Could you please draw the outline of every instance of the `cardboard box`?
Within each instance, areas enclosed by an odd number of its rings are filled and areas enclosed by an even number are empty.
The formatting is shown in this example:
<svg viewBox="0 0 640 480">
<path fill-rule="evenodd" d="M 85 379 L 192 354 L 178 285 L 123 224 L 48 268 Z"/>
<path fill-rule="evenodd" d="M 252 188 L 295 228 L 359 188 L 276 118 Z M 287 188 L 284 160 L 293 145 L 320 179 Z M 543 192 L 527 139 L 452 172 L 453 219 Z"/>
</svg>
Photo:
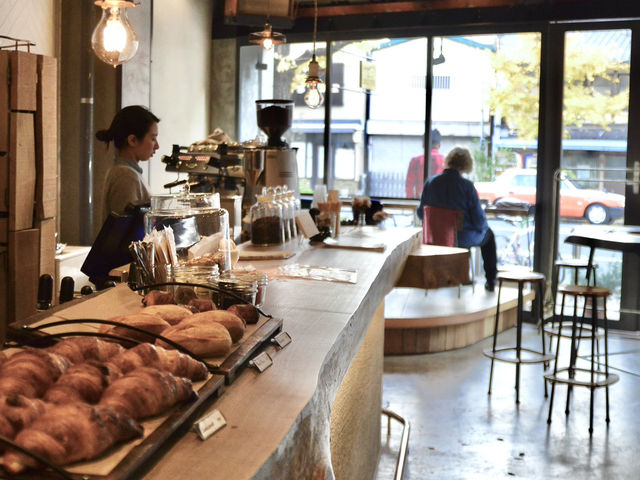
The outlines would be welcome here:
<svg viewBox="0 0 640 480">
<path fill-rule="evenodd" d="M 20 51 L 10 51 L 10 97 L 9 108 L 13 111 L 35 111 L 37 103 L 36 98 L 37 71 L 37 55 L 31 53 Z"/>
<path fill-rule="evenodd" d="M 9 231 L 18 231 L 32 228 L 33 224 L 34 201 L 36 180 L 35 151 L 34 113 L 10 112 L 10 151 L 8 155 L 9 165 Z"/>
<path fill-rule="evenodd" d="M 0 152 L 0 212 L 8 213 L 9 209 L 9 158 L 8 153 L 4 153 Z"/>
<path fill-rule="evenodd" d="M 57 60 L 52 57 L 37 55 L 37 64 L 38 79 L 37 90 L 37 109 L 35 117 L 36 178 L 35 209 L 36 218 L 41 219 L 51 218 L 57 216 L 57 166 L 58 146 L 57 123 Z"/>
<path fill-rule="evenodd" d="M 8 287 L 7 283 L 8 263 L 8 251 L 6 246 L 0 245 L 0 341 L 4 343 L 6 336 L 6 327 L 8 324 L 7 291 Z"/>
<path fill-rule="evenodd" d="M 49 274 L 55 279 L 56 267 L 55 261 L 56 251 L 56 218 L 49 218 L 51 219 L 37 220 L 35 225 L 38 229 L 40 233 L 39 250 L 39 276 Z"/>
<path fill-rule="evenodd" d="M 8 151 L 9 145 L 9 98 L 10 92 L 8 79 L 9 77 L 9 72 L 10 52 L 5 50 L 0 50 L 0 153 Z"/>
<path fill-rule="evenodd" d="M 9 324 L 18 321 L 22 322 L 28 317 L 36 312 L 39 271 L 40 230 L 36 229 L 16 231 L 9 231 L 8 258 L 8 273 L 7 277 L 8 289 L 7 303 L 8 307 L 8 318 Z"/>
<path fill-rule="evenodd" d="M 8 217 L 2 214 L 0 214 L 0 244 L 6 244 L 8 241 Z"/>
</svg>

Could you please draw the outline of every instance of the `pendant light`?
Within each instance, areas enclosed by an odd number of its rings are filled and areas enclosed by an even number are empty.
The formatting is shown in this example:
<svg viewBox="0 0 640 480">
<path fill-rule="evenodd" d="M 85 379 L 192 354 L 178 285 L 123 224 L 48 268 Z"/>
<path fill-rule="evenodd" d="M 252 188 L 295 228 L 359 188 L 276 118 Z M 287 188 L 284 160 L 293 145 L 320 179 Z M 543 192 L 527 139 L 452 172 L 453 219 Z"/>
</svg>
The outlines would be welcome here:
<svg viewBox="0 0 640 480">
<path fill-rule="evenodd" d="M 310 108 L 315 109 L 321 106 L 324 100 L 324 96 L 320 88 L 323 83 L 319 76 L 319 64 L 316 59 L 316 46 L 317 24 L 318 11 L 317 8 L 317 0 L 314 0 L 314 18 L 313 41 L 313 55 L 311 60 L 309 63 L 308 75 L 305 81 L 305 87 L 306 91 L 304 97 L 305 104 Z"/>
<path fill-rule="evenodd" d="M 267 20 L 262 31 L 250 33 L 249 36 L 249 42 L 253 44 L 261 45 L 264 50 L 271 50 L 274 45 L 282 44 L 286 42 L 286 38 L 284 34 L 278 32 L 274 32 L 271 25 L 268 21 L 270 17 L 270 9 L 271 1 L 269 0 L 267 11 Z"/>
<path fill-rule="evenodd" d="M 127 9 L 140 5 L 128 0 L 98 0 L 93 3 L 102 8 L 102 17 L 92 33 L 92 48 L 100 60 L 115 67 L 133 58 L 138 48 L 138 39 L 135 31 L 127 18 Z"/>
</svg>

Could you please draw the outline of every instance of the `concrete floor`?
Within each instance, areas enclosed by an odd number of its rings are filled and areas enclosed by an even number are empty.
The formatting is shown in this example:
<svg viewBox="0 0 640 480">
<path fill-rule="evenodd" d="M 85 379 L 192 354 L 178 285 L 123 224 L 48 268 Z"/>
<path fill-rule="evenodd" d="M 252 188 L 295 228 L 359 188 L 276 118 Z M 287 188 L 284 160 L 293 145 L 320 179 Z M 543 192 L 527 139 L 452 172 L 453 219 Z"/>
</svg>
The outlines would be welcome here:
<svg viewBox="0 0 640 480">
<path fill-rule="evenodd" d="M 481 352 L 491 346 L 490 338 L 466 348 L 434 354 L 386 357 L 383 384 L 383 406 L 407 419 L 411 425 L 405 480 L 430 479 L 463 480 L 515 478 L 532 479 L 640 479 L 640 336 L 609 334 L 609 364 L 621 380 L 610 387 L 611 422 L 608 428 L 605 422 L 605 392 L 601 388 L 595 393 L 594 434 L 589 437 L 589 389 L 575 387 L 569 417 L 565 416 L 566 386 L 557 386 L 551 425 L 546 425 L 550 399 L 544 397 L 541 365 L 528 365 L 521 368 L 520 405 L 515 404 L 515 366 L 496 361 L 492 394 L 487 395 L 490 361 Z M 401 425 L 393 421 L 390 437 L 383 420 L 382 451 L 377 480 L 392 479 L 400 440 Z M 536 348 L 540 347 L 540 338 L 533 325 L 524 325 L 523 344 Z M 500 335 L 498 343 L 504 345 L 515 344 L 515 328 Z M 589 348 L 586 344 L 580 355 L 586 354 Z M 568 350 L 563 342 L 560 352 Z"/>
</svg>

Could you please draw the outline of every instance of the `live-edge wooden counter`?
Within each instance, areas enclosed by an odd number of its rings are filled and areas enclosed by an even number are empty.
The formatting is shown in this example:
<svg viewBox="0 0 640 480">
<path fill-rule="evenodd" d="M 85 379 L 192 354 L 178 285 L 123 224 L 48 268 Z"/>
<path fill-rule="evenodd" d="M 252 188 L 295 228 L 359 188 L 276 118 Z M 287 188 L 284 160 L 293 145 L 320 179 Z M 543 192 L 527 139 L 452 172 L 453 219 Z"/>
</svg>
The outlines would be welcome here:
<svg viewBox="0 0 640 480">
<path fill-rule="evenodd" d="M 285 263 L 357 269 L 357 284 L 350 284 L 311 280 L 270 278 L 264 311 L 284 319 L 283 329 L 291 335 L 293 342 L 282 350 L 267 347 L 274 364 L 261 374 L 253 369 L 244 371 L 211 407 L 220 410 L 228 425 L 206 441 L 202 441 L 193 433 L 188 433 L 163 455 L 144 477 L 152 480 L 199 479 L 346 479 L 373 478 L 379 447 L 384 323 L 383 314 L 383 298 L 393 287 L 403 268 L 407 255 L 419 242 L 419 229 L 381 229 L 366 227 L 369 232 L 387 245 L 384 252 L 310 247 L 305 240 L 303 246 L 283 246 L 296 250 L 297 254 L 287 260 L 250 262 L 260 270 L 274 269 Z"/>
</svg>

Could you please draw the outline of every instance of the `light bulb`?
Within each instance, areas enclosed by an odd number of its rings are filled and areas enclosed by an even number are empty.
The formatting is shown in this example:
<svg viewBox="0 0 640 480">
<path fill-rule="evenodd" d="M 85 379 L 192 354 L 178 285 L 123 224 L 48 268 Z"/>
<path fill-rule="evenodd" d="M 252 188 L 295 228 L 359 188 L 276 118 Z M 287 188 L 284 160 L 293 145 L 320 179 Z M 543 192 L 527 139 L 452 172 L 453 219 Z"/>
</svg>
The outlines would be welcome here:
<svg viewBox="0 0 640 480">
<path fill-rule="evenodd" d="M 262 44 L 263 49 L 266 50 L 271 50 L 273 47 L 273 42 L 271 38 L 265 38 Z"/>
<path fill-rule="evenodd" d="M 317 84 L 313 83 L 308 84 L 304 98 L 305 103 L 308 107 L 313 109 L 317 108 L 322 105 L 324 98 L 323 94 L 320 91 Z"/>
<path fill-rule="evenodd" d="M 102 8 L 102 16 L 100 21 L 97 25 L 92 34 L 92 47 L 96 55 L 103 61 L 115 67 L 130 60 L 137 53 L 138 43 L 137 36 L 127 17 L 126 9 L 135 5 L 131 2 L 118 0 L 95 1 L 95 4 Z"/>
<path fill-rule="evenodd" d="M 305 104 L 310 108 L 314 109 L 323 104 L 324 96 L 320 88 L 323 84 L 321 79 L 319 77 L 319 65 L 314 54 L 309 64 L 309 73 L 305 82 L 306 92 L 304 98 Z"/>
</svg>

